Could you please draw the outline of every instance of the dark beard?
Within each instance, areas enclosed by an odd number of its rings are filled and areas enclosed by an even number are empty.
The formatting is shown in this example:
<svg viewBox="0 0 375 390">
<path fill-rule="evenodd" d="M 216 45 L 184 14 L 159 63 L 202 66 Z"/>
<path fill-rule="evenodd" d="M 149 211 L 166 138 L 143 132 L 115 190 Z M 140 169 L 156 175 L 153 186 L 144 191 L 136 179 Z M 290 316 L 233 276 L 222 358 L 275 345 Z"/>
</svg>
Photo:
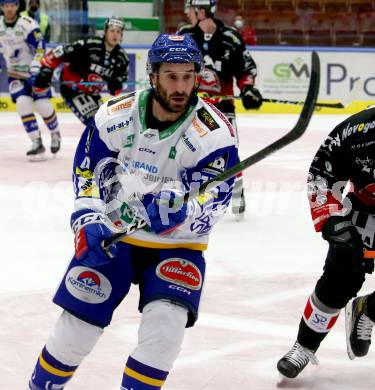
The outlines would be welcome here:
<svg viewBox="0 0 375 390">
<path fill-rule="evenodd" d="M 187 98 L 185 106 L 181 107 L 180 109 L 174 108 L 171 105 L 168 101 L 167 94 L 158 81 L 156 81 L 156 85 L 154 87 L 154 96 L 155 98 L 162 107 L 169 112 L 176 113 L 181 113 L 185 112 L 191 103 L 194 97 L 195 97 L 196 91 L 194 88 L 190 95 L 190 96 L 186 94 L 177 94 L 177 93 L 169 96 L 169 98 L 174 97 L 183 97 Z"/>
</svg>

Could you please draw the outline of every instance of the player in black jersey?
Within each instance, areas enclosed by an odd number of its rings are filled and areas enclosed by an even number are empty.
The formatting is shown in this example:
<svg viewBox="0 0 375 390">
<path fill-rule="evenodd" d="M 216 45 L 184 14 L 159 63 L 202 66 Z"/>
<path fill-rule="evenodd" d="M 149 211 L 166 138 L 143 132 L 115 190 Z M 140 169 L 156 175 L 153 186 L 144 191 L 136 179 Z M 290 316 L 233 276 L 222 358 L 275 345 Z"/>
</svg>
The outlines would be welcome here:
<svg viewBox="0 0 375 390">
<path fill-rule="evenodd" d="M 123 83 L 127 80 L 129 59 L 126 52 L 120 46 L 124 29 L 124 24 L 122 20 L 113 17 L 106 19 L 104 37 L 94 37 L 78 40 L 74 43 L 56 47 L 42 59 L 42 66 L 39 74 L 35 81 L 35 86 L 45 87 L 50 85 L 54 69 L 62 63 L 65 63 L 61 75 L 61 85 L 60 92 L 66 103 L 80 120 L 86 125 L 95 114 L 102 102 L 100 92 L 106 84 L 110 93 L 114 96 L 121 91 Z"/>
<path fill-rule="evenodd" d="M 255 86 L 255 81 L 257 73 L 257 67 L 250 53 L 246 48 L 241 36 L 234 28 L 227 26 L 220 20 L 214 17 L 218 0 L 186 0 L 185 5 L 185 10 L 192 24 L 181 27 L 178 34 L 191 34 L 203 54 L 204 67 L 199 91 L 213 104 L 226 115 L 237 132 L 233 86 L 234 79 L 240 91 L 243 105 L 246 109 L 258 109 L 262 103 L 262 97 L 259 91 Z M 233 191 L 232 208 L 233 213 L 239 217 L 244 216 L 245 206 L 242 172 L 237 178 Z"/>
<path fill-rule="evenodd" d="M 375 247 L 375 105 L 350 117 L 335 127 L 321 145 L 312 162 L 309 173 L 308 186 L 312 218 L 317 232 L 322 232 L 322 238 L 328 242 L 329 248 L 322 274 L 316 284 L 313 292 L 307 301 L 300 323 L 297 339 L 291 350 L 278 362 L 277 368 L 286 377 L 295 378 L 309 362 L 315 362 L 315 354 L 320 344 L 334 325 L 342 308 L 346 306 L 351 298 L 355 297 L 361 288 L 367 273 L 372 273 L 374 268 L 373 254 Z M 362 356 L 367 353 L 370 342 L 371 332 L 375 319 L 375 294 L 355 299 L 352 305 L 348 305 L 349 347 L 353 356 Z"/>
</svg>

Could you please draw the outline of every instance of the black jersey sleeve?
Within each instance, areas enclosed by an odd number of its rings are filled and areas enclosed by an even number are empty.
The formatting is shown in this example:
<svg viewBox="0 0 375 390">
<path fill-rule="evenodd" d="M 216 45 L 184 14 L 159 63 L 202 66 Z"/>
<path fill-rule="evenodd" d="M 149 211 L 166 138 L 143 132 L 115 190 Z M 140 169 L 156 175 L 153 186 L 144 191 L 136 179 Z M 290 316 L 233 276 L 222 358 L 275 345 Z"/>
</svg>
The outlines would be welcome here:
<svg viewBox="0 0 375 390">
<path fill-rule="evenodd" d="M 73 64 L 81 62 L 83 58 L 87 58 L 88 48 L 88 39 L 81 39 L 69 44 L 67 44 L 63 46 L 63 54 L 64 62 L 68 62 Z"/>
<path fill-rule="evenodd" d="M 236 78 L 239 88 L 242 89 L 244 85 L 255 84 L 255 79 L 257 75 L 257 67 L 255 62 L 249 51 L 246 47 L 240 35 L 237 31 L 229 27 L 227 27 L 224 33 L 225 37 L 230 43 L 233 47 L 234 57 L 234 62 L 236 65 L 234 73 L 234 77 Z"/>
<path fill-rule="evenodd" d="M 115 58 L 116 63 L 115 65 L 113 78 L 121 82 L 125 82 L 128 78 L 128 74 L 129 58 L 125 50 L 121 48 L 120 47 L 116 53 Z"/>
<path fill-rule="evenodd" d="M 333 215 L 342 215 L 343 209 L 343 192 L 350 179 L 349 153 L 347 144 L 342 139 L 342 132 L 345 122 L 337 125 L 324 140 L 314 157 L 309 170 L 307 183 L 308 187 L 308 194 L 312 218 L 316 231 L 321 231 L 322 227 L 329 217 Z"/>
</svg>

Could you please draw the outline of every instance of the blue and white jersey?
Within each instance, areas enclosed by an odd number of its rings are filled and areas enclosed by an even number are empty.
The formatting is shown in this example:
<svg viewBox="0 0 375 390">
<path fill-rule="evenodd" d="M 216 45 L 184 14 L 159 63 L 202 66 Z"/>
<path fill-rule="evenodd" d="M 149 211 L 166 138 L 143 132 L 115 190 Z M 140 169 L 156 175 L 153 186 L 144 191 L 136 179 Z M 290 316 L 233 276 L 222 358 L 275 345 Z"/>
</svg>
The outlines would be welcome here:
<svg viewBox="0 0 375 390">
<path fill-rule="evenodd" d="M 9 75 L 16 78 L 28 78 L 31 73 L 36 73 L 40 67 L 40 62 L 43 57 L 45 50 L 45 42 L 38 24 L 32 18 L 25 16 L 19 16 L 14 26 L 8 27 L 5 23 L 4 16 L 0 16 L 0 50 L 4 57 Z"/>
<path fill-rule="evenodd" d="M 238 156 L 233 129 L 224 115 L 211 105 L 198 98 L 195 105 L 190 106 L 183 116 L 164 130 L 148 128 L 146 124 L 146 107 L 151 94 L 150 89 L 112 99 L 100 107 L 93 122 L 88 126 L 83 134 L 75 156 L 73 177 L 76 196 L 75 211 L 90 209 L 105 214 L 117 225 L 130 221 L 129 204 L 132 208 L 132 199 L 140 199 L 146 193 L 157 193 L 162 189 L 178 189 L 187 191 L 198 188 L 201 183 L 223 172 L 237 163 Z M 124 238 L 124 241 L 135 245 L 156 248 L 174 248 L 178 247 L 202 250 L 207 248 L 208 236 L 217 220 L 223 215 L 230 201 L 234 179 L 232 178 L 220 184 L 219 190 L 213 190 L 189 201 L 189 215 L 185 222 L 170 234 L 161 236 L 147 230 L 141 230 Z"/>
</svg>

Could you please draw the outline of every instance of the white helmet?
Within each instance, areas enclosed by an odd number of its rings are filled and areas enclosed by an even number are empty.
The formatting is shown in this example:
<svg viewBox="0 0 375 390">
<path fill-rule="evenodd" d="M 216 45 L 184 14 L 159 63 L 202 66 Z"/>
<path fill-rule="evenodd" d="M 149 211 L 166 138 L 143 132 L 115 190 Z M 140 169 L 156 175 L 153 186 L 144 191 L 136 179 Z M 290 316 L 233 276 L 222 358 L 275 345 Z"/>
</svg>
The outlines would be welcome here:
<svg viewBox="0 0 375 390">
<path fill-rule="evenodd" d="M 217 4 L 217 0 L 189 0 L 191 8 L 192 7 L 199 8 L 204 8 L 209 12 L 206 12 L 212 15 L 216 12 Z"/>
<path fill-rule="evenodd" d="M 110 27 L 115 27 L 120 28 L 123 32 L 125 28 L 125 26 L 124 22 L 122 19 L 115 17 L 111 17 L 107 19 L 105 23 L 105 30 L 106 30 Z"/>
</svg>

